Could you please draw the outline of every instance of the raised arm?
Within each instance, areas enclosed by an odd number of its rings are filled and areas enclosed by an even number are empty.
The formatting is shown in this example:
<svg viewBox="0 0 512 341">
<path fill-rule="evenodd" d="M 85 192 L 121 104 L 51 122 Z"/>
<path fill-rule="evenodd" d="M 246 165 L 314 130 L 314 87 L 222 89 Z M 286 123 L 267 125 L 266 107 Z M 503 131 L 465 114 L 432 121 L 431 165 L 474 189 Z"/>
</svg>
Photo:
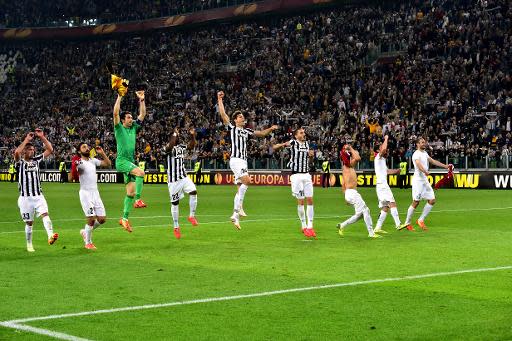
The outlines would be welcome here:
<svg viewBox="0 0 512 341">
<path fill-rule="evenodd" d="M 218 110 L 221 117 L 222 121 L 225 125 L 228 125 L 229 123 L 229 118 L 225 111 L 224 105 L 223 102 L 224 93 L 223 91 L 219 91 L 217 94 L 218 102 Z"/>
<path fill-rule="evenodd" d="M 102 159 L 100 166 L 100 167 L 105 168 L 111 168 L 112 163 L 111 162 L 111 161 L 106 154 L 103 149 L 99 146 L 95 148 L 98 155 L 100 155 Z"/>
<path fill-rule="evenodd" d="M 379 150 L 379 152 L 381 155 L 387 150 L 388 146 L 388 135 L 386 135 L 385 134 L 384 141 L 380 147 Z"/>
<path fill-rule="evenodd" d="M 141 91 L 136 91 L 136 94 L 139 100 L 139 112 L 138 119 L 141 123 L 143 121 L 146 115 L 145 95 L 145 91 L 143 90 L 139 90 Z"/>
<path fill-rule="evenodd" d="M 190 135 L 190 142 L 189 140 L 188 148 L 189 150 L 193 150 L 197 144 L 196 135 L 196 133 L 195 128 L 191 128 L 189 131 Z"/>
<path fill-rule="evenodd" d="M 349 149 L 349 150 L 351 154 L 351 158 L 350 163 L 352 168 L 353 167 L 354 168 L 361 159 L 359 152 L 352 148 L 354 147 L 350 146 Z"/>
<path fill-rule="evenodd" d="M 120 121 L 120 109 L 122 97 L 118 94 L 116 101 L 114 105 L 113 112 L 113 121 L 115 127 Z"/>
<path fill-rule="evenodd" d="M 179 135 L 179 132 L 177 128 L 175 128 L 172 135 L 171 136 L 169 142 L 165 147 L 165 151 L 168 153 L 172 151 L 172 150 L 176 144 L 177 139 Z"/>
<path fill-rule="evenodd" d="M 274 151 L 278 151 L 280 149 L 284 147 L 290 147 L 291 143 L 290 141 L 286 141 L 288 142 L 278 144 L 274 144 L 272 147 Z"/>
<path fill-rule="evenodd" d="M 255 136 L 260 138 L 268 135 L 273 131 L 279 128 L 277 125 L 276 125 L 271 126 L 271 127 L 261 131 L 255 131 L 254 134 Z"/>
<path fill-rule="evenodd" d="M 34 133 L 33 132 L 29 132 L 21 144 L 15 149 L 14 154 L 14 158 L 17 163 L 21 158 L 21 154 L 25 148 L 26 144 L 32 141 L 34 137 Z"/>
<path fill-rule="evenodd" d="M 429 163 L 441 168 L 448 169 L 449 166 L 445 164 L 433 159 L 429 157 L 428 159 Z"/>
<path fill-rule="evenodd" d="M 50 156 L 53 152 L 53 148 L 52 145 L 47 139 L 44 135 L 43 131 L 42 130 L 38 128 L 39 129 L 35 129 L 35 135 L 42 141 L 44 146 L 45 146 L 45 150 L 43 154 L 44 158 L 46 158 Z"/>
</svg>

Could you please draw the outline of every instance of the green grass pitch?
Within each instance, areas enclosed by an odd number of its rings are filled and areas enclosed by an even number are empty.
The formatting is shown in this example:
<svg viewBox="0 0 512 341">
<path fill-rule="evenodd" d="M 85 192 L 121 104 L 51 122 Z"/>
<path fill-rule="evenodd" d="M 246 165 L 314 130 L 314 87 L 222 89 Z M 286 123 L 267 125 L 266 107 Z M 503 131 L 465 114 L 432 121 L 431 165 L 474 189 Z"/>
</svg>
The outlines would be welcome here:
<svg viewBox="0 0 512 341">
<path fill-rule="evenodd" d="M 200 186 L 197 216 L 201 226 L 194 228 L 186 221 L 188 197 L 181 204 L 182 240 L 176 240 L 172 234 L 167 186 L 163 185 L 145 185 L 143 197 L 149 207 L 132 211 L 133 234 L 129 234 L 118 226 L 124 190 L 122 185 L 99 185 L 109 220 L 93 234 L 96 251 L 84 250 L 79 231 L 85 222 L 79 202 L 77 184 L 43 184 L 55 230 L 61 237 L 55 245 L 48 247 L 41 221 L 36 219 L 34 237 L 35 254 L 26 253 L 23 227 L 16 202 L 18 196 L 15 184 L 0 183 L 0 321 L 50 315 L 267 292 L 342 283 L 351 285 L 257 297 L 26 322 L 30 326 L 93 340 L 365 340 L 441 340 L 512 340 L 512 195 L 507 191 L 465 190 L 442 190 L 436 193 L 438 201 L 427 221 L 429 232 L 393 231 L 393 219 L 389 215 L 384 228 L 391 233 L 378 240 L 369 239 L 362 221 L 347 228 L 344 239 L 337 235 L 335 225 L 353 213 L 352 208 L 345 205 L 339 188 L 315 188 L 315 227 L 319 239 L 307 242 L 300 232 L 295 203 L 288 187 L 249 187 L 244 206 L 248 216 L 242 223 L 242 231 L 236 231 L 228 220 L 232 209 L 234 186 Z M 353 282 L 497 267 L 510 267 L 494 271 L 449 274 L 432 277 L 358 284 Z M 0 327 L 0 340 L 47 340 L 51 337 Z M 402 221 L 410 203 L 411 191 L 394 189 Z M 373 187 L 359 190 L 370 207 L 375 223 L 378 215 L 376 196 Z"/>
</svg>

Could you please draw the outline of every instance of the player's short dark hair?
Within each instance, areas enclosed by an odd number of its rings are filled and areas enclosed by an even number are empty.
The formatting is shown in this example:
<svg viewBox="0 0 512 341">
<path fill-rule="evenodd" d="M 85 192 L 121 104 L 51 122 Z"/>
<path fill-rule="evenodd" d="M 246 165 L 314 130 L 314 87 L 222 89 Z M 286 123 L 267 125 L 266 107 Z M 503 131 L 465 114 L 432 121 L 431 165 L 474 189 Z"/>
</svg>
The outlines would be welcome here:
<svg viewBox="0 0 512 341">
<path fill-rule="evenodd" d="M 237 119 L 239 115 L 243 115 L 243 113 L 239 110 L 238 110 L 234 112 L 231 117 L 233 121 Z"/>
<path fill-rule="evenodd" d="M 124 111 L 120 113 L 120 119 L 123 120 L 127 117 L 125 116 L 129 114 L 132 115 L 132 113 L 128 111 Z"/>
<path fill-rule="evenodd" d="M 299 127 L 294 130 L 293 131 L 293 137 L 297 137 L 296 136 L 299 130 L 304 129 L 303 127 Z"/>
<path fill-rule="evenodd" d="M 24 149 L 26 149 L 30 147 L 35 147 L 34 144 L 30 143 L 32 142 L 27 142 L 29 143 L 26 143 Z"/>
<path fill-rule="evenodd" d="M 379 152 L 381 144 L 379 143 L 375 143 L 373 149 L 374 152 Z"/>
<path fill-rule="evenodd" d="M 420 136 L 418 137 L 417 137 L 415 142 L 416 142 L 417 145 L 420 141 L 422 139 L 426 141 L 425 137 L 421 136 Z"/>
<path fill-rule="evenodd" d="M 82 145 L 86 144 L 86 142 L 82 142 L 84 141 L 80 142 L 77 146 L 76 153 L 79 154 L 80 154 L 80 150 Z"/>
</svg>

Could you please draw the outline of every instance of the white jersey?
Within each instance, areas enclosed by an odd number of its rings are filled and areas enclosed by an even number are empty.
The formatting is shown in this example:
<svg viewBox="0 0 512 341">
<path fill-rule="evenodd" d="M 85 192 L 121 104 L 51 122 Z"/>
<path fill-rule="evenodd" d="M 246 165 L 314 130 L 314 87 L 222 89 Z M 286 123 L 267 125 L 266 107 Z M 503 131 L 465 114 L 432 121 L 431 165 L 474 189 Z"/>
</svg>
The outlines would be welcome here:
<svg viewBox="0 0 512 341">
<path fill-rule="evenodd" d="M 96 168 L 101 165 L 101 161 L 95 158 L 90 158 L 89 160 L 85 160 L 81 159 L 77 161 L 77 169 L 79 173 L 79 177 L 80 187 L 81 190 L 97 190 L 97 177 Z"/>
<path fill-rule="evenodd" d="M 380 156 L 380 152 L 375 156 L 374 161 L 374 167 L 378 185 L 388 184 L 387 178 L 388 172 L 388 168 L 386 164 L 386 158 Z"/>
<path fill-rule="evenodd" d="M 420 181 L 424 181 L 426 182 L 428 180 L 426 176 L 423 172 L 421 172 L 416 163 L 416 160 L 420 160 L 419 161 L 425 170 L 428 171 L 429 169 L 429 164 L 428 160 L 429 156 L 427 152 L 425 151 L 417 150 L 413 153 L 412 160 L 415 169 L 414 174 L 413 180 Z"/>
</svg>

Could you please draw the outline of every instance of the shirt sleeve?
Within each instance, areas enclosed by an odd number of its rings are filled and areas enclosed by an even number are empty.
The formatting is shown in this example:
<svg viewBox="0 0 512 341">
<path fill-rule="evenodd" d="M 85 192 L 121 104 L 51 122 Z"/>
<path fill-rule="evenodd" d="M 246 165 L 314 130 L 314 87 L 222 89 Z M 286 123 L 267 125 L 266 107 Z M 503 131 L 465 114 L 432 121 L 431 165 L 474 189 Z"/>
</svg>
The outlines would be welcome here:
<svg viewBox="0 0 512 341">
<path fill-rule="evenodd" d="M 290 145 L 291 146 L 284 147 L 288 149 L 289 149 L 295 145 L 295 139 L 294 141 L 293 139 L 289 141 Z"/>
<path fill-rule="evenodd" d="M 93 163 L 97 166 L 95 167 L 99 167 L 101 165 L 101 161 L 99 159 L 95 158 L 93 158 Z"/>
<path fill-rule="evenodd" d="M 253 130 L 249 128 L 245 128 L 246 132 L 247 130 L 248 136 L 253 136 L 254 134 L 254 130 Z"/>
<path fill-rule="evenodd" d="M 42 154 L 40 154 L 34 157 L 33 160 L 39 163 L 45 159 L 44 154 L 43 152 Z"/>
</svg>

